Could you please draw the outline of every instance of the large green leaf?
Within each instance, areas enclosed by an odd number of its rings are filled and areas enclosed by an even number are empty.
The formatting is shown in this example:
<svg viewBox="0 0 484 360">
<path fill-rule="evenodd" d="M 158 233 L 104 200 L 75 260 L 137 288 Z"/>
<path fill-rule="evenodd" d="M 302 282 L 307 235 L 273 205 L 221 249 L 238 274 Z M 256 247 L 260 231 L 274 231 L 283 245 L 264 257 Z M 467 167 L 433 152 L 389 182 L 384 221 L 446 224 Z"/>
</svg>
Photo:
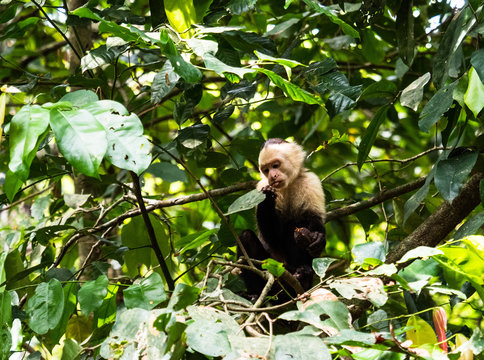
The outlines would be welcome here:
<svg viewBox="0 0 484 360">
<path fill-rule="evenodd" d="M 425 132 L 429 132 L 430 128 L 436 123 L 440 120 L 444 113 L 449 110 L 453 102 L 453 92 L 458 82 L 457 80 L 441 89 L 435 94 L 425 106 L 422 110 L 418 124 L 420 129 Z"/>
<path fill-rule="evenodd" d="M 386 116 L 389 106 L 382 106 L 377 112 L 374 117 L 371 121 L 363 136 L 358 148 L 358 157 L 357 161 L 358 167 L 360 170 L 368 156 L 377 136 L 379 128 L 386 118 Z"/>
<path fill-rule="evenodd" d="M 77 90 L 79 91 L 74 91 L 66 94 L 58 101 L 61 102 L 69 102 L 73 105 L 79 107 L 81 107 L 94 102 L 98 101 L 98 96 L 93 91 L 89 90 Z"/>
<path fill-rule="evenodd" d="M 175 0 L 164 0 L 165 12 L 169 21 L 171 26 L 178 32 L 180 33 L 182 37 L 187 37 L 187 30 L 189 30 L 193 24 L 197 23 L 197 13 L 196 9 L 194 5 L 194 1 L 190 0 L 183 1 Z"/>
<path fill-rule="evenodd" d="M 227 215 L 251 209 L 253 208 L 263 201 L 266 197 L 266 195 L 256 189 L 255 189 L 241 196 L 234 201 L 229 207 L 225 215 Z"/>
<path fill-rule="evenodd" d="M 29 175 L 31 164 L 36 154 L 39 145 L 45 136 L 49 123 L 49 111 L 37 105 L 26 105 L 19 110 L 12 119 L 10 125 L 10 157 L 9 168 L 20 181 L 25 182 Z"/>
<path fill-rule="evenodd" d="M 92 115 L 87 111 L 83 109 L 64 110 L 58 109 L 52 109 L 50 112 L 50 123 L 60 150 L 65 157 L 77 170 L 86 175 L 99 178 L 98 169 L 101 162 L 106 152 L 108 143 L 106 136 L 106 131 L 102 124 Z"/>
<path fill-rule="evenodd" d="M 27 313 L 29 320 L 29 326 L 36 334 L 44 334 L 48 332 L 48 330 L 53 329 L 57 326 L 62 317 L 64 306 L 64 295 L 61 283 L 56 279 L 52 279 L 47 283 L 42 283 L 37 286 L 35 290 L 35 294 L 29 299 L 27 306 Z"/>
<path fill-rule="evenodd" d="M 95 280 L 86 282 L 84 285 L 82 285 L 78 293 L 78 298 L 81 310 L 83 314 L 88 315 L 92 312 L 100 308 L 102 304 L 104 299 L 108 293 L 107 288 L 109 280 L 105 275 L 101 275 Z"/>
<path fill-rule="evenodd" d="M 279 335 L 274 338 L 270 354 L 272 354 L 271 358 L 281 360 L 285 360 L 296 359 L 301 360 L 305 359 L 318 360 L 332 360 L 331 354 L 322 339 L 316 336 L 312 335 L 286 334 L 288 335 Z"/>
<path fill-rule="evenodd" d="M 473 113 L 476 118 L 480 112 L 484 107 L 484 84 L 481 80 L 477 72 L 472 66 L 469 72 L 469 82 L 467 90 L 464 97 L 464 101 L 465 103 Z"/>
<path fill-rule="evenodd" d="M 473 53 L 472 54 L 471 59 L 471 63 L 473 67 L 479 76 L 480 80 L 484 83 L 484 50 L 482 47 L 481 49 L 477 50 Z"/>
<path fill-rule="evenodd" d="M 226 332 L 221 324 L 203 319 L 199 319 L 191 323 L 186 329 L 187 345 L 193 349 L 203 354 L 216 357 L 225 355 L 231 352 L 231 346 Z"/>
<path fill-rule="evenodd" d="M 202 77 L 201 71 L 189 62 L 184 59 L 178 52 L 176 48 L 174 43 L 169 39 L 167 43 L 163 48 L 163 54 L 168 58 L 177 74 L 189 83 L 197 83 Z"/>
<path fill-rule="evenodd" d="M 7 291 L 4 290 L 0 292 L 0 323 L 2 326 L 5 324 L 11 325 L 12 317 L 11 294 Z"/>
<path fill-rule="evenodd" d="M 292 99 L 296 101 L 300 101 L 304 102 L 308 104 L 321 104 L 321 100 L 315 97 L 307 91 L 302 89 L 296 85 L 286 80 L 280 76 L 269 70 L 263 69 L 257 69 L 257 71 L 264 74 L 279 88 L 288 96 Z"/>
<path fill-rule="evenodd" d="M 470 152 L 468 153 L 464 153 L 439 162 L 436 167 L 435 177 L 435 185 L 445 200 L 452 201 L 458 194 L 464 182 L 477 161 L 478 156 L 478 152 Z"/>
<path fill-rule="evenodd" d="M 138 283 L 133 284 L 123 291 L 124 301 L 127 308 L 140 308 L 150 310 L 165 300 L 166 300 L 166 294 L 164 290 L 164 285 L 161 276 L 157 273 L 152 273 L 151 275 L 143 279 Z"/>
<path fill-rule="evenodd" d="M 151 88 L 151 103 L 156 104 L 160 102 L 165 96 L 169 94 L 172 89 L 174 88 L 180 77 L 174 70 L 174 68 L 170 61 L 166 61 L 162 68 L 155 76 L 152 83 Z"/>
</svg>

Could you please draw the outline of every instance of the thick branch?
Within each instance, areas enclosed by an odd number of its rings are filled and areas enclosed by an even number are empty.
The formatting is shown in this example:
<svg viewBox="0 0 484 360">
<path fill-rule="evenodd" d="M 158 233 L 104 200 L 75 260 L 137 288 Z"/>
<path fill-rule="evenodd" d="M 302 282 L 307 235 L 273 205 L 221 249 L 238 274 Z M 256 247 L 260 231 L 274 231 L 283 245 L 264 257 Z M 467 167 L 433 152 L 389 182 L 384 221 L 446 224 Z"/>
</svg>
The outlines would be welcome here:
<svg viewBox="0 0 484 360">
<path fill-rule="evenodd" d="M 421 178 L 413 182 L 406 184 L 387 190 L 386 189 L 378 193 L 373 197 L 344 207 L 333 210 L 328 212 L 326 218 L 326 222 L 333 220 L 337 218 L 351 215 L 365 209 L 370 208 L 381 203 L 385 201 L 407 193 L 412 191 L 422 186 L 425 182 L 425 178 Z"/>
<path fill-rule="evenodd" d="M 451 202 L 445 202 L 416 229 L 393 249 L 388 255 L 385 263 L 393 263 L 400 259 L 406 252 L 419 246 L 426 246 L 433 247 L 437 245 L 460 223 L 465 219 L 480 202 L 479 186 L 480 182 L 484 177 L 484 173 L 475 173 L 463 187 L 457 197 Z"/>
</svg>

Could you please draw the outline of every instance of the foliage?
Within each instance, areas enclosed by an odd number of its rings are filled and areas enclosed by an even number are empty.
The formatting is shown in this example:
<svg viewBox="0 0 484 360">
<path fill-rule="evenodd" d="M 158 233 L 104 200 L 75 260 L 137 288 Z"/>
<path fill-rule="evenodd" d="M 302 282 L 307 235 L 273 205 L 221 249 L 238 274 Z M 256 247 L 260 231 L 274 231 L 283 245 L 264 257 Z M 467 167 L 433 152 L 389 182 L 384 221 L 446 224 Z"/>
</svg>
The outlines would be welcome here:
<svg viewBox="0 0 484 360">
<path fill-rule="evenodd" d="M 483 143 L 484 97 L 484 7 L 479 0 L 469 0 L 458 10 L 445 1 L 336 1 L 296 0 L 90 1 L 77 8 L 69 1 L 26 2 L 0 1 L 0 122 L 1 148 L 0 325 L 0 359 L 58 359 L 210 359 L 214 358 L 321 359 L 341 358 L 364 359 L 464 359 L 483 358 L 484 240 L 482 236 L 484 189 Z M 275 293 L 264 293 L 253 303 L 244 298 L 244 286 L 237 274 L 236 234 L 255 227 L 253 209 L 264 197 L 252 187 L 258 177 L 257 158 L 261 143 L 272 136 L 299 142 L 308 152 L 307 166 L 321 178 L 327 198 L 327 244 L 324 256 L 313 261 L 318 284 L 307 293 L 283 305 Z M 296 282 L 278 261 L 270 259 L 262 262 L 259 273 L 271 284 L 274 280 L 288 286 Z"/>
</svg>

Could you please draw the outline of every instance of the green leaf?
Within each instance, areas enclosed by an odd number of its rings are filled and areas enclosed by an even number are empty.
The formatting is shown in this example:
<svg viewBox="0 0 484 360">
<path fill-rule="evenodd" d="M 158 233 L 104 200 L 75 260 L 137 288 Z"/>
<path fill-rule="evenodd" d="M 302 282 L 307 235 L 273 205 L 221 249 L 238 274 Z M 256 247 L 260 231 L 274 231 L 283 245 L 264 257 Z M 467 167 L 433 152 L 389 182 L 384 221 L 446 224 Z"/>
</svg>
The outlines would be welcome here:
<svg viewBox="0 0 484 360">
<path fill-rule="evenodd" d="M 425 132 L 429 132 L 430 128 L 439 121 L 443 114 L 449 110 L 453 102 L 453 92 L 459 81 L 456 81 L 437 91 L 434 95 L 422 110 L 418 124 L 420 129 Z"/>
<path fill-rule="evenodd" d="M 266 198 L 265 194 L 256 189 L 255 189 L 241 196 L 234 201 L 229 207 L 227 211 L 224 215 L 228 215 L 239 212 L 251 209 L 258 205 Z"/>
<path fill-rule="evenodd" d="M 406 201 L 404 207 L 404 215 L 403 222 L 402 226 L 404 226 L 412 213 L 420 206 L 422 202 L 426 197 L 429 191 L 430 185 L 434 177 L 436 167 L 434 166 L 428 174 L 424 184 L 421 188 Z"/>
<path fill-rule="evenodd" d="M 177 138 L 176 139 L 177 142 L 184 147 L 190 149 L 194 149 L 204 144 L 208 138 L 209 133 L 211 128 L 208 125 L 198 124 L 180 130 Z"/>
<path fill-rule="evenodd" d="M 41 335 L 47 333 L 50 329 L 54 329 L 58 324 L 62 317 L 64 306 L 64 295 L 61 283 L 56 279 L 52 279 L 47 283 L 42 283 L 37 286 L 35 290 L 35 294 L 29 299 L 27 306 L 27 313 L 29 320 L 29 326 L 34 332 Z"/>
<path fill-rule="evenodd" d="M 203 58 L 206 68 L 214 71 L 220 75 L 224 75 L 224 73 L 231 73 L 236 74 L 239 78 L 243 78 L 245 74 L 252 73 L 256 71 L 255 69 L 245 68 L 231 66 L 226 64 L 215 56 L 218 50 L 218 43 L 214 41 L 208 40 L 196 39 L 195 38 L 187 40 L 188 45 L 191 47 L 195 54 Z"/>
<path fill-rule="evenodd" d="M 397 93 L 397 88 L 394 82 L 386 80 L 377 81 L 372 83 L 363 90 L 358 100 L 384 100 L 384 103 L 389 103 L 394 100 Z"/>
<path fill-rule="evenodd" d="M 343 329 L 340 334 L 328 337 L 324 340 L 326 344 L 339 345 L 343 345 L 343 344 L 356 346 L 360 345 L 371 345 L 375 344 L 376 340 L 374 333 L 366 333 L 358 331 L 351 329 Z"/>
<path fill-rule="evenodd" d="M 168 95 L 175 86 L 178 81 L 180 77 L 175 71 L 170 61 L 166 61 L 162 68 L 155 76 L 152 83 L 151 88 L 151 103 L 156 104 L 160 102 L 166 95 Z"/>
<path fill-rule="evenodd" d="M 271 349 L 270 356 L 271 359 L 286 360 L 294 359 L 329 360 L 333 359 L 329 350 L 321 338 L 311 335 L 286 334 L 288 335 L 278 335 L 274 337 Z"/>
<path fill-rule="evenodd" d="M 341 26 L 344 33 L 351 36 L 355 38 L 360 38 L 358 31 L 332 13 L 327 6 L 323 6 L 318 2 L 314 0 L 302 0 L 307 4 L 309 8 L 319 13 L 326 15 L 329 19 L 331 21 L 337 25 Z"/>
<path fill-rule="evenodd" d="M 10 125 L 10 157 L 9 168 L 18 180 L 25 182 L 28 178 L 31 164 L 36 154 L 39 145 L 45 136 L 49 123 L 48 115 L 49 111 L 37 105 L 26 105 L 19 110 L 12 119 Z"/>
<path fill-rule="evenodd" d="M 410 108 L 416 111 L 423 97 L 423 93 L 424 87 L 429 81 L 431 76 L 429 72 L 426 73 L 414 81 L 405 88 L 402 92 L 400 99 L 402 105 Z"/>
<path fill-rule="evenodd" d="M 299 66 L 308 66 L 306 65 L 294 60 L 282 58 L 276 58 L 258 51 L 255 51 L 255 55 L 262 61 L 267 62 L 271 62 L 279 64 L 292 68 Z"/>
<path fill-rule="evenodd" d="M 358 156 L 357 163 L 360 170 L 368 156 L 377 136 L 379 128 L 386 119 L 387 112 L 390 106 L 382 106 L 377 112 L 366 130 L 358 147 Z"/>
<path fill-rule="evenodd" d="M 436 166 L 435 179 L 435 185 L 445 200 L 452 201 L 458 194 L 464 182 L 477 161 L 478 156 L 478 152 L 467 152 L 438 162 Z"/>
<path fill-rule="evenodd" d="M 411 329 L 406 332 L 407 340 L 412 340 L 412 346 L 417 347 L 424 344 L 434 344 L 437 342 L 437 338 L 431 326 L 424 320 L 417 316 L 411 316 L 407 322 L 406 326 Z"/>
<path fill-rule="evenodd" d="M 297 85 L 291 83 L 280 76 L 269 70 L 263 69 L 257 69 L 257 71 L 264 74 L 278 87 L 288 96 L 292 99 L 296 101 L 300 101 L 304 102 L 308 104 L 321 104 L 321 100 L 313 96 L 313 95 L 297 86 Z"/>
<path fill-rule="evenodd" d="M 101 46 L 89 51 L 86 55 L 82 57 L 81 62 L 81 68 L 83 72 L 101 67 L 107 64 L 113 63 L 115 59 L 118 54 L 118 52 L 114 47 L 108 48 L 104 45 Z"/>
<path fill-rule="evenodd" d="M 349 323 L 351 319 L 351 317 L 347 307 L 343 303 L 339 301 L 334 301 L 326 300 L 311 305 L 306 308 L 306 311 L 312 311 L 319 315 L 325 314 L 329 316 L 335 328 L 339 329 L 337 330 L 349 329 L 350 327 Z"/>
<path fill-rule="evenodd" d="M 15 17 L 17 10 L 18 4 L 12 4 L 5 7 L 5 4 L 1 14 L 0 15 L 0 24 L 3 24 L 9 21 Z"/>
<path fill-rule="evenodd" d="M 157 177 L 161 178 L 163 181 L 170 182 L 174 182 L 178 181 L 187 182 L 187 176 L 184 170 L 181 169 L 177 166 L 171 163 L 165 162 L 157 162 L 150 165 L 146 171 L 152 174 Z"/>
<path fill-rule="evenodd" d="M 139 276 L 140 265 L 145 265 L 149 268 L 159 264 L 153 251 L 151 245 L 144 221 L 141 217 L 136 217 L 122 227 L 121 234 L 121 239 L 123 246 L 127 246 L 130 250 L 123 254 L 124 262 L 131 277 Z M 150 216 L 150 220 L 153 226 L 157 239 L 159 245 L 163 254 L 165 255 L 170 253 L 170 244 L 166 234 L 164 226 L 161 224 L 159 219 L 151 215 Z M 170 269 L 174 266 L 170 257 L 165 261 Z"/>
<path fill-rule="evenodd" d="M 60 102 L 69 102 L 73 105 L 78 107 L 82 107 L 88 104 L 95 102 L 99 100 L 97 94 L 90 90 L 79 90 L 77 91 L 71 92 L 64 95 L 59 101 Z"/>
<path fill-rule="evenodd" d="M 64 111 L 57 109 L 50 110 L 50 123 L 58 145 L 61 152 L 72 165 L 74 167 L 82 173 L 89 176 L 99 178 L 98 169 L 107 149 L 106 131 L 102 124 L 92 115 L 87 111 L 83 109 Z"/>
<path fill-rule="evenodd" d="M 11 296 L 9 292 L 4 290 L 0 292 L 0 323 L 2 326 L 6 324 L 10 326 L 12 321 L 12 313 Z"/>
<path fill-rule="evenodd" d="M 473 52 L 470 61 L 472 66 L 475 70 L 479 76 L 480 80 L 484 83 L 484 49 L 480 49 Z"/>
<path fill-rule="evenodd" d="M 202 72 L 190 63 L 185 60 L 178 52 L 172 40 L 170 38 L 167 43 L 163 48 L 164 55 L 168 58 L 172 65 L 176 73 L 189 83 L 197 83 L 201 80 L 202 76 Z"/>
<path fill-rule="evenodd" d="M 230 0 L 230 1 L 226 6 L 230 13 L 235 15 L 239 15 L 250 10 L 254 8 L 254 7 L 257 2 L 257 0 Z"/>
<path fill-rule="evenodd" d="M 78 293 L 78 298 L 81 310 L 83 314 L 88 315 L 92 312 L 99 309 L 108 293 L 107 288 L 109 280 L 105 275 L 101 275 L 95 280 L 86 282 L 84 285 L 82 285 Z"/>
<path fill-rule="evenodd" d="M 473 217 L 466 220 L 466 222 L 456 231 L 454 235 L 454 239 L 457 240 L 464 238 L 468 236 L 476 234 L 481 227 L 484 223 L 484 213 L 481 212 Z"/>
<path fill-rule="evenodd" d="M 384 243 L 380 241 L 372 241 L 374 242 L 369 242 L 361 244 L 355 245 L 352 249 L 352 253 L 356 262 L 362 265 L 365 261 L 365 259 L 372 258 L 378 259 L 384 262 L 386 257 L 386 253 Z"/>
<path fill-rule="evenodd" d="M 62 337 L 65 333 L 68 322 L 76 308 L 77 303 L 78 283 L 72 282 L 64 285 L 63 289 L 64 297 L 64 308 L 61 319 L 56 327 L 50 331 L 49 335 L 53 343 L 57 343 Z"/>
<path fill-rule="evenodd" d="M 194 303 L 198 298 L 202 289 L 196 287 L 187 285 L 179 282 L 177 283 L 174 291 L 171 297 L 167 308 L 172 309 L 176 311 L 183 309 Z"/>
<path fill-rule="evenodd" d="M 142 279 L 139 283 L 135 283 L 123 291 L 124 301 L 127 308 L 140 308 L 148 310 L 152 309 L 157 305 L 166 300 L 166 294 L 164 290 L 164 285 L 161 276 L 157 273 L 153 273 L 146 278 Z"/>
<path fill-rule="evenodd" d="M 211 4 L 213 0 L 196 0 L 198 1 L 194 1 L 194 5 L 196 12 L 196 23 L 202 23 L 202 21 L 205 15 L 209 9 Z"/>
<path fill-rule="evenodd" d="M 187 30 L 189 30 L 193 24 L 197 23 L 197 13 L 193 1 L 164 0 L 165 12 L 169 21 L 170 25 L 183 37 L 187 37 Z"/>
<path fill-rule="evenodd" d="M 202 319 L 190 323 L 186 330 L 186 337 L 187 345 L 193 349 L 205 355 L 217 357 L 225 355 L 231 352 L 231 346 L 226 332 L 221 324 Z"/>
<path fill-rule="evenodd" d="M 327 270 L 329 268 L 330 264 L 337 260 L 336 259 L 330 258 L 314 258 L 312 262 L 312 266 L 315 272 L 320 278 L 324 278 Z"/>
<path fill-rule="evenodd" d="M 469 72 L 469 82 L 467 90 L 464 96 L 464 101 L 465 103 L 473 113 L 476 118 L 480 112 L 484 107 L 484 84 L 481 80 L 478 74 L 472 66 Z"/>
<path fill-rule="evenodd" d="M 22 186 L 23 182 L 9 169 L 7 172 L 3 186 L 3 189 L 7 197 L 7 199 L 11 202 L 13 202 L 14 198 L 18 191 Z"/>
<path fill-rule="evenodd" d="M 282 276 L 285 270 L 284 265 L 281 263 L 273 259 L 269 258 L 265 260 L 262 263 L 261 267 L 266 270 L 268 270 L 273 276 L 278 277 Z"/>
</svg>

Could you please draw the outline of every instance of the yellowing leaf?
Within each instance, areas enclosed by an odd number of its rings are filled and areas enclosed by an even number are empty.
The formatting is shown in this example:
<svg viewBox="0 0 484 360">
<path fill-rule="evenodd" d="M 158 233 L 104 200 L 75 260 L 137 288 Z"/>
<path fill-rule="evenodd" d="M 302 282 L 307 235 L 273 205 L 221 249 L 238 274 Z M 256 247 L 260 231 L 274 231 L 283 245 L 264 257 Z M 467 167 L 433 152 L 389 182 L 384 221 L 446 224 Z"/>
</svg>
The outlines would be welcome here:
<svg viewBox="0 0 484 360">
<path fill-rule="evenodd" d="M 431 326 L 424 320 L 417 316 L 411 316 L 408 321 L 406 326 L 412 328 L 406 332 L 407 340 L 412 340 L 412 347 L 417 347 L 429 343 L 433 344 L 437 343 L 437 338 L 435 333 Z"/>
<path fill-rule="evenodd" d="M 476 118 L 479 113 L 484 107 L 484 85 L 479 77 L 477 73 L 472 66 L 469 72 L 469 82 L 467 90 L 464 96 L 464 101 L 465 103 L 473 113 Z"/>
<path fill-rule="evenodd" d="M 196 10 L 193 4 L 193 1 L 165 0 L 164 3 L 165 8 L 165 12 L 169 21 L 170 25 L 184 38 L 189 37 L 187 32 L 196 21 L 197 15 Z"/>
</svg>

